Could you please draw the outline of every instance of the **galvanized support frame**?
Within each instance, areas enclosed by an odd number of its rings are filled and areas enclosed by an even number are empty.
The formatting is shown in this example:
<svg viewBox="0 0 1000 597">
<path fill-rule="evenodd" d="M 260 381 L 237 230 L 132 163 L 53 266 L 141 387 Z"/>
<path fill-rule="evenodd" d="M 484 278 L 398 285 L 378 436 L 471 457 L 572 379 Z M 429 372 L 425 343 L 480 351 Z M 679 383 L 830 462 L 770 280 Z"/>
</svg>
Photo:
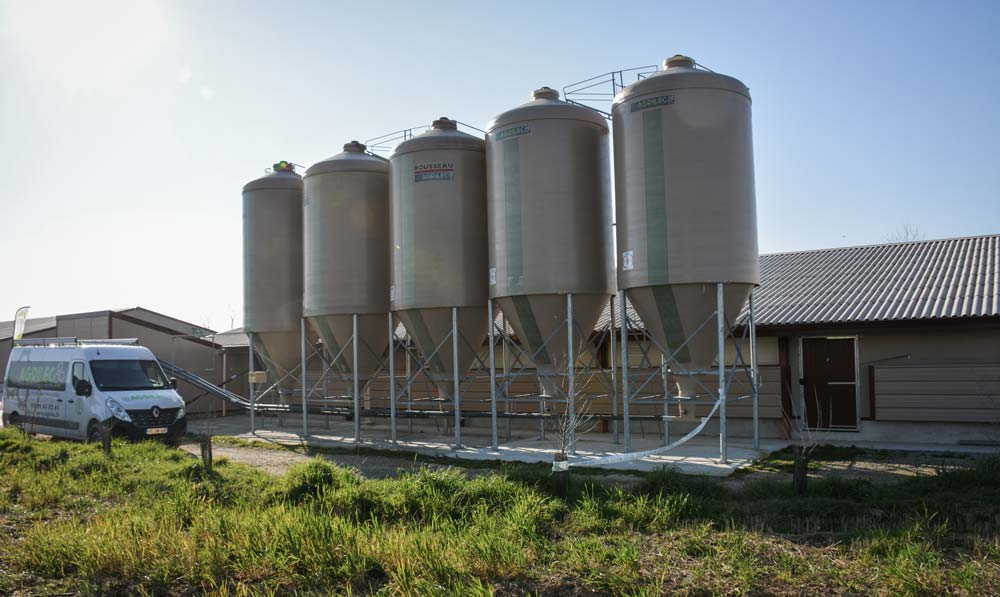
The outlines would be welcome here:
<svg viewBox="0 0 1000 597">
<path fill-rule="evenodd" d="M 374 350 L 358 337 L 358 314 L 352 314 L 352 335 L 336 354 L 330 354 L 329 362 L 324 351 L 308 342 L 306 317 L 302 319 L 300 330 L 301 338 L 301 362 L 297 369 L 301 371 L 300 380 L 301 385 L 303 424 L 303 437 L 306 442 L 309 438 L 308 421 L 310 409 L 329 416 L 330 412 L 328 408 L 331 404 L 348 403 L 354 424 L 354 441 L 359 444 L 362 440 L 361 427 L 361 419 L 364 413 L 361 407 L 361 397 L 367 390 L 370 384 L 386 366 L 386 358 L 381 355 L 375 355 L 381 361 L 366 384 L 362 385 L 356 366 L 360 357 L 360 351 L 364 349 L 374 354 Z M 346 384 L 349 388 L 346 396 L 330 397 L 328 389 L 332 376 L 336 382 Z M 322 364 L 319 376 L 314 383 L 310 384 L 307 376 L 309 363 L 317 357 Z M 351 375 L 346 375 L 335 370 L 340 363 L 346 363 L 350 357 Z M 322 398 L 316 398 L 315 393 L 322 393 Z M 311 348 L 311 355 L 306 349 Z M 393 360 L 389 354 L 389 361 Z"/>
<path fill-rule="evenodd" d="M 511 391 L 511 383 L 521 377 L 529 377 L 541 381 L 534 354 L 530 354 L 515 340 L 507 326 L 502 310 L 497 309 L 493 298 L 489 302 L 489 312 L 499 313 L 500 325 L 494 316 L 490 343 L 500 342 L 502 352 L 502 372 L 498 372 L 495 366 L 490 370 L 491 388 L 491 400 L 494 393 L 498 403 L 503 401 L 507 440 L 511 439 L 510 422 L 513 417 L 528 419 L 537 418 L 539 425 L 538 438 L 544 441 L 546 420 L 553 417 L 545 410 L 550 403 L 560 403 L 563 407 L 563 415 L 574 421 L 580 421 L 580 405 L 596 398 L 610 397 L 615 410 L 613 420 L 617 415 L 617 396 L 614 366 L 606 368 L 601 365 L 598 350 L 580 367 L 580 357 L 576 353 L 576 345 L 584 332 L 575 322 L 573 314 L 573 294 L 566 294 L 566 314 L 560 326 L 553 330 L 537 350 L 542 351 L 561 329 L 567 329 L 567 366 L 549 375 L 565 378 L 565 388 L 561 389 L 558 396 L 544 396 L 541 392 L 515 395 Z M 579 381 L 589 376 L 591 380 L 598 375 L 603 376 L 608 391 L 595 393 L 583 390 L 588 384 Z M 540 409 L 538 413 L 513 414 L 512 407 L 520 403 L 538 404 Z M 570 425 L 568 432 L 568 448 L 571 453 L 576 452 L 577 425 Z M 586 341 L 593 340 L 596 347 L 600 348 L 606 339 L 604 335 L 612 333 L 608 330 L 599 330 Z M 498 449 L 500 443 L 498 438 L 496 444 Z"/>
<path fill-rule="evenodd" d="M 697 334 L 709 333 L 709 323 L 714 323 L 718 351 L 717 366 L 710 371 L 688 372 L 674 357 L 688 342 L 670 349 L 661 346 L 639 326 L 629 318 L 625 304 L 626 290 L 620 290 L 618 297 L 620 315 L 621 361 L 623 396 L 622 400 L 625 452 L 631 452 L 630 405 L 663 401 L 665 413 L 669 413 L 669 406 L 673 404 L 693 406 L 698 405 L 714 405 L 719 414 L 719 463 L 728 463 L 727 404 L 739 400 L 752 399 L 754 422 L 754 448 L 759 450 L 759 412 L 758 408 L 759 376 L 757 361 L 757 340 L 751 293 L 750 310 L 742 335 L 738 337 L 731 323 L 725 318 L 724 299 L 725 283 L 716 283 L 716 307 L 713 313 L 689 335 L 689 339 Z M 710 375 L 716 376 L 717 383 L 713 389 L 695 378 L 703 397 L 695 400 L 684 397 L 675 397 L 670 394 L 670 378 L 675 375 Z M 642 362 L 635 366 L 629 362 L 628 349 L 629 335 L 645 334 L 646 341 L 640 344 L 643 354 Z M 731 397 L 730 389 L 738 371 L 742 371 L 750 381 L 750 393 L 745 396 Z M 640 398 L 640 394 L 655 378 L 660 378 L 664 392 Z M 733 342 L 735 357 L 732 366 L 726 366 L 725 349 L 728 341 Z M 663 424 L 664 446 L 670 446 L 669 423 L 672 416 L 665 414 Z M 655 366 L 649 359 L 649 348 L 655 347 L 661 351 L 661 362 Z M 740 347 L 749 335 L 750 361 L 746 360 Z M 642 369 L 656 369 L 643 375 Z M 671 368 L 678 365 L 676 372 Z"/>
<path fill-rule="evenodd" d="M 458 307 L 451 307 L 451 330 L 429 354 L 419 354 L 407 335 L 400 341 L 395 340 L 395 331 L 396 321 L 392 313 L 389 319 L 390 347 L 390 401 L 391 405 L 390 422 L 390 436 L 395 444 L 398 436 L 398 404 L 405 398 L 409 414 L 413 414 L 413 402 L 421 400 L 413 398 L 412 389 L 414 384 L 422 374 L 429 371 L 429 364 L 434 357 L 446 350 L 450 350 L 451 354 L 453 375 L 449 381 L 439 380 L 431 382 L 436 385 L 440 383 L 450 383 L 452 392 L 452 412 L 443 411 L 439 414 L 452 417 L 454 440 L 453 449 L 463 448 L 461 428 L 463 418 L 462 411 L 462 386 L 478 375 L 483 374 L 490 368 L 479 353 L 480 347 L 476 347 L 458 330 Z M 478 364 L 467 371 L 459 371 L 459 349 L 463 344 L 477 355 L 476 360 Z M 396 379 L 394 365 L 395 350 L 402 348 L 406 355 L 406 372 L 401 385 Z M 414 370 L 411 366 L 411 362 L 418 364 Z M 412 417 L 408 417 L 412 432 Z"/>
<path fill-rule="evenodd" d="M 388 365 L 390 442 L 398 443 L 399 404 L 405 399 L 410 416 L 415 413 L 411 389 L 418 376 L 428 370 L 429 359 L 439 351 L 450 349 L 454 374 L 450 381 L 453 397 L 452 413 L 441 412 L 454 418 L 454 448 L 462 448 L 462 385 L 477 375 L 488 375 L 490 382 L 489 412 L 490 422 L 490 448 L 498 451 L 502 443 L 498 433 L 502 401 L 506 440 L 510 439 L 511 418 L 538 418 L 541 428 L 552 415 L 546 412 L 516 415 L 514 406 L 519 402 L 563 402 L 565 415 L 573 419 L 578 415 L 578 401 L 610 396 L 612 407 L 612 433 L 615 443 L 623 442 L 623 452 L 632 452 L 632 405 L 662 401 L 664 412 L 662 428 L 664 445 L 670 445 L 670 404 L 718 404 L 720 431 L 720 463 L 728 461 L 727 403 L 742 399 L 752 399 L 754 447 L 759 449 L 759 390 L 760 384 L 755 316 L 752 293 L 742 337 L 738 337 L 724 315 L 724 283 L 716 286 L 716 308 L 712 316 L 699 326 L 694 333 L 707 333 L 714 319 L 719 354 L 724 356 L 726 343 L 731 340 L 736 345 L 736 360 L 728 368 L 723 357 L 711 372 L 718 379 L 714 388 L 708 388 L 699 380 L 703 395 L 712 399 L 685 400 L 670 394 L 670 379 L 682 371 L 673 371 L 674 355 L 652 339 L 640 344 L 644 356 L 638 365 L 629 362 L 629 344 L 641 328 L 628 315 L 626 292 L 620 291 L 609 300 L 612 317 L 607 332 L 611 338 L 598 338 L 598 347 L 608 341 L 610 369 L 594 364 L 596 357 L 582 367 L 575 353 L 580 331 L 573 318 L 573 294 L 566 296 L 567 365 L 559 375 L 565 377 L 565 395 L 545 397 L 538 395 L 512 395 L 510 384 L 520 376 L 527 375 L 537 378 L 537 368 L 531 372 L 532 358 L 511 335 L 502 312 L 490 299 L 487 311 L 490 319 L 488 363 L 484 362 L 482 353 L 474 347 L 479 363 L 467 372 L 459 372 L 457 367 L 460 343 L 468 341 L 457 328 L 457 308 L 452 309 L 452 329 L 431 355 L 418 355 L 408 337 L 396 337 L 398 323 L 393 313 L 388 313 L 389 353 L 367 384 L 372 382 Z M 307 327 L 304 318 L 301 324 L 302 345 L 301 350 L 303 436 L 308 440 L 310 403 L 317 388 L 326 384 L 339 358 L 346 360 L 347 346 L 323 368 L 320 379 L 309 388 L 305 374 L 309 360 L 317 355 L 325 361 L 323 353 L 313 346 L 313 356 L 308 355 Z M 361 417 L 365 416 L 360 399 L 369 386 L 362 387 L 357 368 L 360 350 L 367 349 L 358 337 L 358 314 L 352 316 L 350 393 L 355 442 L 362 442 Z M 610 390 L 603 394 L 583 395 L 578 381 L 588 375 L 605 375 Z M 280 380 L 261 392 L 255 383 L 249 384 L 252 432 L 256 431 L 255 411 L 262 409 L 260 397 L 278 387 Z M 734 397 L 729 394 L 737 370 L 743 370 L 751 381 L 749 396 Z M 395 350 L 404 349 L 407 363 L 405 377 L 401 383 L 395 372 Z M 664 385 L 662 395 L 639 397 L 655 378 Z M 663 356 L 656 368 L 650 361 L 651 346 L 659 348 Z M 577 430 L 574 425 L 570 432 L 569 451 L 576 452 Z M 749 363 L 744 358 L 740 347 L 749 334 Z M 254 370 L 256 357 L 250 332 L 250 369 Z M 501 349 L 501 367 L 497 366 L 497 343 Z M 616 386 L 620 367 L 621 394 Z M 649 374 L 641 369 L 656 369 Z"/>
<path fill-rule="evenodd" d="M 287 371 L 277 380 L 272 382 L 261 391 L 248 377 L 248 387 L 250 402 L 250 427 L 251 433 L 256 433 L 256 417 L 257 411 L 265 411 L 278 413 L 280 425 L 284 425 L 284 416 L 293 410 L 289 397 L 295 393 L 295 387 L 289 388 L 284 393 L 281 386 L 289 378 L 294 379 L 304 386 L 306 385 L 306 373 L 305 358 L 299 364 Z M 254 349 L 254 340 L 255 333 L 247 331 L 249 368 L 248 375 L 256 369 L 257 358 L 268 361 L 268 357 L 264 354 L 258 354 Z M 263 401 L 269 396 L 278 393 L 279 399 L 278 403 L 268 403 Z M 301 356 L 305 355 L 305 341 L 304 326 L 300 330 L 303 346 Z M 305 408 L 305 399 L 303 395 L 303 411 Z M 271 365 L 277 366 L 274 362 L 270 362 Z M 269 362 L 265 362 L 265 369 Z"/>
</svg>

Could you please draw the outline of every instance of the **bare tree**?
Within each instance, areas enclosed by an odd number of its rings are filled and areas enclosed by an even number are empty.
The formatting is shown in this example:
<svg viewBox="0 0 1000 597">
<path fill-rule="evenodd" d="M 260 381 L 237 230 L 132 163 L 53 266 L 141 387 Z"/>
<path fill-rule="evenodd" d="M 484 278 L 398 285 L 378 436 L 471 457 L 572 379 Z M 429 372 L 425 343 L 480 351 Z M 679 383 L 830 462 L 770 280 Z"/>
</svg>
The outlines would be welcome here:
<svg viewBox="0 0 1000 597">
<path fill-rule="evenodd" d="M 904 224 L 892 232 L 883 236 L 883 242 L 890 243 L 909 242 L 923 240 L 925 236 L 918 227 Z"/>
<path fill-rule="evenodd" d="M 597 425 L 590 410 L 590 402 L 577 398 L 580 394 L 576 392 L 569 392 L 568 384 L 560 384 L 559 392 L 566 398 L 562 412 L 556 421 L 556 436 L 558 447 L 553 459 L 552 489 L 554 494 L 563 498 L 568 494 L 569 480 L 568 458 L 574 447 L 574 442 L 577 435 L 589 432 Z M 593 378 L 596 373 L 591 372 L 574 381 L 577 387 L 585 387 Z M 573 413 L 570 412 L 570 401 L 573 401 Z M 562 366 L 556 370 L 563 370 Z"/>
<path fill-rule="evenodd" d="M 808 466 L 811 454 L 818 445 L 819 440 L 814 431 L 809 425 L 806 408 L 805 390 L 799 404 L 799 413 L 787 413 L 782 409 L 783 422 L 792 442 L 792 448 L 794 456 L 792 482 L 794 493 L 798 495 L 805 495 L 808 479 Z M 821 413 L 818 395 L 815 391 L 813 397 L 815 411 L 817 414 Z M 792 388 L 788 388 L 790 394 Z"/>
<path fill-rule="evenodd" d="M 227 305 L 227 316 L 229 320 L 229 327 L 226 329 L 230 330 L 235 329 L 238 315 L 232 305 Z"/>
</svg>

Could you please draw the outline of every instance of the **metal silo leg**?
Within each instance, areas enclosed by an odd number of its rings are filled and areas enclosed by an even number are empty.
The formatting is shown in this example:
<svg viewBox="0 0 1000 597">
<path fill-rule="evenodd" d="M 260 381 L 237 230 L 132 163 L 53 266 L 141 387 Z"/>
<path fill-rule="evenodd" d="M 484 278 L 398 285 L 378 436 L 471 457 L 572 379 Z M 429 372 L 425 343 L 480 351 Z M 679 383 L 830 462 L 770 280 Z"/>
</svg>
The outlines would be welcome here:
<svg viewBox="0 0 1000 597">
<path fill-rule="evenodd" d="M 301 390 L 302 400 L 302 410 L 303 442 L 307 444 L 308 438 L 308 414 L 307 403 L 308 397 L 307 378 L 306 374 L 307 370 L 306 345 L 307 341 L 306 336 L 306 321 L 303 317 L 300 321 L 300 332 L 301 336 L 300 341 L 301 356 L 300 377 L 302 386 Z"/>
<path fill-rule="evenodd" d="M 717 283 L 717 314 L 718 354 L 717 358 L 718 364 L 718 398 L 720 402 L 719 413 L 720 437 L 720 464 L 727 464 L 726 400 L 725 367 L 725 323 L 724 300 L 724 283 Z"/>
<path fill-rule="evenodd" d="M 395 365 L 394 355 L 395 351 L 395 340 L 394 317 L 393 313 L 389 311 L 388 316 L 389 352 L 389 374 L 391 434 L 391 442 L 394 446 L 397 442 L 397 409 L 396 398 Z"/>
<path fill-rule="evenodd" d="M 493 450 L 498 450 L 497 406 L 496 378 L 495 355 L 495 334 L 494 307 L 492 299 L 488 299 L 489 343 L 489 355 L 491 410 L 491 446 Z"/>
<path fill-rule="evenodd" d="M 255 421 L 256 399 L 254 383 L 251 378 L 255 368 L 255 360 L 253 344 L 253 337 L 252 333 L 248 333 L 248 353 L 249 357 L 248 380 L 248 387 L 250 403 L 250 433 L 255 435 Z"/>
<path fill-rule="evenodd" d="M 757 346 L 756 325 L 754 306 L 754 293 L 752 290 L 748 299 L 749 319 L 750 357 L 752 402 L 753 410 L 753 445 L 755 450 L 760 450 L 759 406 L 759 376 Z"/>
<path fill-rule="evenodd" d="M 616 306 L 615 297 L 611 296 L 609 302 L 609 310 L 611 325 L 610 329 L 608 361 L 610 372 L 612 412 L 612 418 L 611 422 L 613 439 L 614 444 L 619 444 L 618 401 L 618 395 L 615 352 L 616 350 L 616 339 L 615 341 L 617 315 L 615 310 Z"/>
<path fill-rule="evenodd" d="M 628 340 L 627 311 L 624 290 L 619 290 L 619 305 L 621 324 L 621 357 L 622 379 L 622 394 L 623 398 L 622 402 L 624 447 L 625 452 L 631 452 L 631 446 L 629 412 L 629 399 L 628 347 L 627 349 Z"/>
<path fill-rule="evenodd" d="M 361 439 L 361 421 L 358 370 L 358 316 L 356 313 L 352 315 L 352 359 L 353 396 L 354 424 L 354 439 L 356 443 L 360 443 Z"/>
<path fill-rule="evenodd" d="M 461 448 L 461 411 L 459 390 L 460 386 L 459 358 L 458 353 L 459 350 L 457 317 L 458 307 L 452 307 L 452 342 L 453 386 L 455 441 L 455 449 Z"/>
<path fill-rule="evenodd" d="M 573 310 L 572 293 L 567 293 L 566 298 L 567 353 L 567 393 L 566 391 L 569 423 L 568 435 L 569 453 L 575 455 L 575 440 L 576 420 L 574 387 L 575 359 L 573 341 Z"/>
</svg>

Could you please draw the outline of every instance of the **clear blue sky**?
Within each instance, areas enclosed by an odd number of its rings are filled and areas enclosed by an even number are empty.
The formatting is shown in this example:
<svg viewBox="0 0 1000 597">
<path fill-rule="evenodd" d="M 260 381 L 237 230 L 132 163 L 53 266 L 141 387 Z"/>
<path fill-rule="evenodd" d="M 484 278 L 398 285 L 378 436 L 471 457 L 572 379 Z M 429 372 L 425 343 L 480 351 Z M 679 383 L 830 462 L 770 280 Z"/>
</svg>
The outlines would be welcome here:
<svg viewBox="0 0 1000 597">
<path fill-rule="evenodd" d="M 0 151 L 5 181 L 0 188 L 0 319 L 10 319 L 18 306 L 31 303 L 33 316 L 140 305 L 221 330 L 242 322 L 241 186 L 279 158 L 307 165 L 339 151 L 344 142 L 423 123 L 443 114 L 481 127 L 498 113 L 525 101 L 541 84 L 557 87 L 607 71 L 658 62 L 677 52 L 748 83 L 753 96 L 758 213 L 762 253 L 879 242 L 903 224 L 917 227 L 926 239 L 1000 232 L 1000 2 L 519 2 L 227 2 L 123 0 L 55 3 L 0 0 Z"/>
</svg>

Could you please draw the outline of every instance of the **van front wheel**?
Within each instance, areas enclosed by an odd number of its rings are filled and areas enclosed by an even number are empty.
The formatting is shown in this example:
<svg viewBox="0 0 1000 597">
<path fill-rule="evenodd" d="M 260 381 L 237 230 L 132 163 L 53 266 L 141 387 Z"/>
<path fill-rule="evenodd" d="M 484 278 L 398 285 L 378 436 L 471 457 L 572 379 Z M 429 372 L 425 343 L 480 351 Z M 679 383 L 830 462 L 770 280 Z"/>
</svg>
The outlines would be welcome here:
<svg viewBox="0 0 1000 597">
<path fill-rule="evenodd" d="M 102 435 L 100 425 L 96 421 L 92 421 L 88 426 L 87 435 L 87 441 L 93 443 L 100 443 L 102 440 Z"/>
</svg>

